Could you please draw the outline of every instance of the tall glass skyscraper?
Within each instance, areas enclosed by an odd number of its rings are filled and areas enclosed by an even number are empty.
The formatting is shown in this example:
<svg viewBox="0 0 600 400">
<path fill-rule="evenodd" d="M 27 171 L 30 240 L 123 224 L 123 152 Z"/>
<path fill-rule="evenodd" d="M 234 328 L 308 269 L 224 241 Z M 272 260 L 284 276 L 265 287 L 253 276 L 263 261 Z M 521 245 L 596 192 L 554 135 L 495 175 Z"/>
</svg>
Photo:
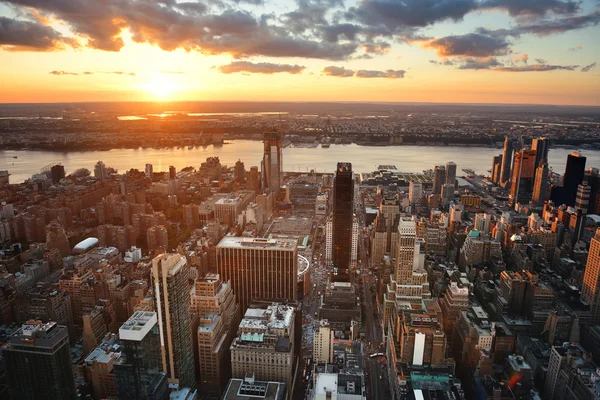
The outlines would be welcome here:
<svg viewBox="0 0 600 400">
<path fill-rule="evenodd" d="M 263 141 L 264 145 L 264 152 L 262 164 L 262 169 L 263 189 L 269 189 L 274 192 L 275 196 L 278 197 L 283 180 L 283 158 L 282 154 L 283 144 L 283 132 L 280 130 L 272 130 L 264 133 L 264 137 Z"/>
<path fill-rule="evenodd" d="M 586 158 L 576 151 L 568 155 L 565 173 L 563 179 L 563 203 L 569 206 L 574 206 L 577 194 L 578 187 L 582 182 L 584 177 L 585 171 Z"/>
<path fill-rule="evenodd" d="M 334 180 L 333 201 L 333 247 L 332 251 L 333 275 L 333 281 L 342 282 L 346 282 L 350 281 L 349 270 L 351 263 L 352 234 L 354 189 L 354 183 L 351 163 L 338 163 L 336 173 Z"/>
</svg>

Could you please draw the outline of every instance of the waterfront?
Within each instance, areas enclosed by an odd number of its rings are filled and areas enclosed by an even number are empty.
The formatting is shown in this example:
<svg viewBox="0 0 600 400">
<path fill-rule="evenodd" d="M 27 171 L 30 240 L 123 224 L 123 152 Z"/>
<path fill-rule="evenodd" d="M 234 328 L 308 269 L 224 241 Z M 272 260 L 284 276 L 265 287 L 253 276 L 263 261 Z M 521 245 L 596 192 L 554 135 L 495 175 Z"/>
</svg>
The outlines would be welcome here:
<svg viewBox="0 0 600 400">
<path fill-rule="evenodd" d="M 259 166 L 262 158 L 263 146 L 261 141 L 237 140 L 220 146 L 209 146 L 189 149 L 185 146 L 178 148 L 155 149 L 151 148 L 125 149 L 115 149 L 108 151 L 92 151 L 60 152 L 25 150 L 14 150 L 0 151 L 0 170 L 9 170 L 11 183 L 20 183 L 37 173 L 46 165 L 61 163 L 68 174 L 80 168 L 86 168 L 93 172 L 94 163 L 101 160 L 108 166 L 116 169 L 121 173 L 132 168 L 143 170 L 146 163 L 152 163 L 155 171 L 167 171 L 169 166 L 173 165 L 179 170 L 188 166 L 198 167 L 207 157 L 218 156 L 222 164 L 232 167 L 238 159 L 243 161 L 247 170 L 254 165 Z M 491 166 L 493 156 L 502 153 L 501 148 L 469 147 L 397 146 L 375 147 L 332 144 L 330 148 L 300 148 L 288 147 L 284 149 L 284 170 L 305 172 L 314 169 L 318 172 L 333 172 L 338 161 L 351 161 L 355 172 L 372 172 L 379 165 L 394 165 L 403 172 L 420 172 L 451 160 L 457 163 L 460 176 L 465 168 L 474 170 L 477 174 L 487 174 Z M 553 147 L 549 154 L 549 163 L 554 172 L 563 174 L 566 163 L 567 155 L 574 150 Z M 586 167 L 600 167 L 600 150 L 585 150 L 581 153 L 587 157 Z"/>
</svg>

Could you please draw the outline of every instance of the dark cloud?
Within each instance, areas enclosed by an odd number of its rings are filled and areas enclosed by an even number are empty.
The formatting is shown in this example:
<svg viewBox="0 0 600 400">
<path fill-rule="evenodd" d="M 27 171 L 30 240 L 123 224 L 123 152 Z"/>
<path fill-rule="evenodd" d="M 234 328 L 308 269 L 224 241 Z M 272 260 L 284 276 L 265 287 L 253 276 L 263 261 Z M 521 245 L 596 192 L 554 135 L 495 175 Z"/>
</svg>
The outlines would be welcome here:
<svg viewBox="0 0 600 400">
<path fill-rule="evenodd" d="M 306 67 L 301 65 L 279 64 L 263 62 L 264 63 L 255 63 L 243 61 L 237 61 L 229 64 L 216 67 L 221 73 L 227 74 L 244 72 L 249 73 L 268 74 L 281 73 L 300 74 Z"/>
<path fill-rule="evenodd" d="M 540 58 L 536 58 L 535 61 L 539 64 L 545 64 L 548 62 L 544 59 Z"/>
<path fill-rule="evenodd" d="M 437 65 L 451 66 L 454 65 L 454 62 L 448 59 L 446 59 L 441 61 L 433 60 L 429 60 L 430 63 Z"/>
<path fill-rule="evenodd" d="M 494 57 L 481 58 L 477 58 L 467 57 L 461 60 L 461 64 L 460 64 L 457 69 L 470 70 L 494 69 L 497 67 L 503 66 L 503 64 Z"/>
<path fill-rule="evenodd" d="M 596 62 L 593 63 L 588 65 L 581 68 L 581 72 L 588 72 L 593 69 L 596 68 L 597 64 Z"/>
<path fill-rule="evenodd" d="M 60 33 L 50 27 L 37 22 L 18 20 L 0 16 L 0 46 L 6 50 L 25 51 L 47 51 L 64 49 L 66 45 L 72 46 L 76 46 L 76 42 L 71 39 L 63 37 Z"/>
<path fill-rule="evenodd" d="M 516 36 L 523 34 L 532 34 L 540 36 L 545 36 L 575 30 L 581 29 L 592 26 L 597 26 L 600 22 L 600 9 L 596 9 L 596 10 L 588 14 L 562 17 L 552 20 L 543 19 L 538 21 L 520 24 L 511 30 L 511 35 Z M 578 45 L 579 49 L 581 49 L 581 45 Z"/>
<path fill-rule="evenodd" d="M 552 12 L 555 14 L 568 14 L 573 13 L 579 10 L 580 1 L 564 0 L 484 0 L 481 4 L 481 8 L 487 8 L 506 9 L 511 16 L 535 15 L 539 16 Z"/>
<path fill-rule="evenodd" d="M 401 28 L 406 26 L 419 27 L 424 27 L 439 21 L 448 20 L 448 19 L 457 21 L 462 19 L 468 13 L 477 8 L 478 2 L 475 0 L 406 0 L 402 1 L 388 0 L 364 0 L 356 7 L 350 7 L 345 17 L 351 20 L 356 20 L 368 26 L 384 26 L 391 34 Z"/>
<path fill-rule="evenodd" d="M 362 45 L 362 47 L 365 51 L 367 54 L 371 54 L 382 55 L 388 53 L 391 49 L 391 44 L 390 44 L 386 42 L 378 42 L 376 43 L 367 43 Z"/>
<path fill-rule="evenodd" d="M 49 72 L 49 74 L 54 75 L 60 76 L 65 75 L 79 75 L 79 73 L 64 71 L 59 71 L 56 70 Z"/>
<path fill-rule="evenodd" d="M 337 77 L 351 77 L 356 73 L 352 70 L 347 69 L 343 67 L 329 66 L 323 69 L 321 73 L 323 75 Z"/>
<path fill-rule="evenodd" d="M 407 71 L 401 70 L 394 70 L 390 69 L 385 71 L 367 70 L 357 70 L 355 76 L 358 78 L 388 78 L 393 79 L 404 78 L 405 72 Z"/>
<path fill-rule="evenodd" d="M 534 65 L 518 66 L 505 67 L 493 68 L 497 71 L 508 72 L 541 72 L 557 70 L 562 70 L 573 71 L 580 66 L 574 65 L 569 66 L 541 64 Z"/>
<path fill-rule="evenodd" d="M 331 42 L 336 42 L 342 37 L 347 40 L 352 41 L 356 40 L 357 36 L 361 31 L 361 27 L 360 26 L 348 23 L 342 24 L 328 25 L 321 28 L 323 37 L 326 41 Z"/>
<path fill-rule="evenodd" d="M 436 50 L 438 55 L 442 57 L 455 56 L 485 57 L 499 55 L 505 55 L 511 52 L 510 48 L 510 44 L 505 37 L 490 35 L 486 35 L 478 33 L 471 33 L 464 35 L 448 36 L 431 40 L 422 44 L 423 47 Z"/>
</svg>

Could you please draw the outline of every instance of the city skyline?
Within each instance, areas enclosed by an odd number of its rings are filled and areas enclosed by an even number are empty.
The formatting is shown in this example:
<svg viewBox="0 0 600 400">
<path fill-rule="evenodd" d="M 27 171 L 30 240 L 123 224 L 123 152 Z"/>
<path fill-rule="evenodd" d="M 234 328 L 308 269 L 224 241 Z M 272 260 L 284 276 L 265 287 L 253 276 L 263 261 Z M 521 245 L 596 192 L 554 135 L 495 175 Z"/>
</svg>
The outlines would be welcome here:
<svg viewBox="0 0 600 400">
<path fill-rule="evenodd" d="M 545 0 L 532 1 L 484 0 L 409 1 L 398 3 L 385 0 L 269 2 L 247 1 L 223 2 L 163 2 L 111 0 L 102 7 L 75 0 L 48 2 L 29 0 L 5 0 L 0 3 L 0 52 L 2 56 L 4 85 L 0 102 L 162 101 L 217 100 L 266 101 L 328 101 L 563 104 L 574 105 L 600 105 L 597 61 L 600 50 L 593 40 L 599 34 L 600 9 L 595 1 Z"/>
</svg>

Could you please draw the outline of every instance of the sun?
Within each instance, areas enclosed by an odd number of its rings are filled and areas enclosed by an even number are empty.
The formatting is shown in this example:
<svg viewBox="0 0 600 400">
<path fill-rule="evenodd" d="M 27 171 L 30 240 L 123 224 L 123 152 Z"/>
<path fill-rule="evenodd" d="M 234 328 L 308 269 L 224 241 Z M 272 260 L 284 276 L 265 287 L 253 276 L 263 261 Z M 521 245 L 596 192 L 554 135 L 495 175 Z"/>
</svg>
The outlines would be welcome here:
<svg viewBox="0 0 600 400">
<path fill-rule="evenodd" d="M 163 100 L 171 98 L 178 88 L 177 83 L 168 77 L 162 76 L 157 76 L 151 80 L 147 82 L 143 85 L 143 90 L 150 95 L 156 99 Z"/>
</svg>

